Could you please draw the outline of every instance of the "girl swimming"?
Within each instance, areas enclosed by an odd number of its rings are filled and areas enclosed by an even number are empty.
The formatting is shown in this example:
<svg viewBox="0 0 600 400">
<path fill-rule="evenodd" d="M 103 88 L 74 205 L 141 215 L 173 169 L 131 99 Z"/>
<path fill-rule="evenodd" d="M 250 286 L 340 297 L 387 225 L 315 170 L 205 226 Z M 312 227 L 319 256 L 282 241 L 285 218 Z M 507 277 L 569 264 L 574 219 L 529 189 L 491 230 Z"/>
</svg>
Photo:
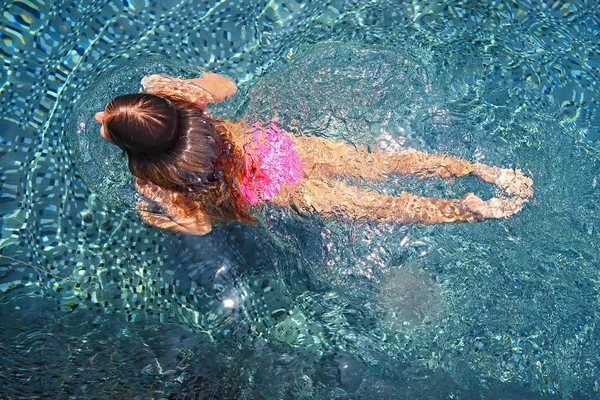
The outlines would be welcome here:
<svg viewBox="0 0 600 400">
<path fill-rule="evenodd" d="M 411 150 L 396 152 L 370 151 L 365 147 L 301 135 L 293 135 L 281 129 L 275 120 L 249 126 L 211 117 L 204 107 L 209 103 L 220 102 L 235 95 L 237 88 L 231 80 L 217 74 L 203 73 L 200 78 L 188 80 L 155 75 L 142 78 L 143 93 L 118 96 L 110 101 L 104 111 L 96 114 L 102 137 L 126 151 L 136 190 L 142 195 L 136 205 L 137 213 L 146 224 L 181 233 L 203 235 L 211 231 L 213 221 L 253 222 L 252 208 L 266 205 L 287 208 L 301 214 L 317 213 L 324 218 L 340 218 L 351 221 L 367 220 L 397 224 L 420 223 L 477 222 L 495 218 L 505 218 L 519 211 L 532 195 L 532 180 L 524 176 L 520 170 L 502 169 L 438 154 L 432 154 Z M 459 199 L 426 198 L 403 192 L 398 198 L 346 183 L 355 180 L 385 180 L 392 174 L 411 174 L 421 177 L 460 177 L 470 174 L 499 187 L 501 196 L 485 201 L 470 192 Z"/>
</svg>

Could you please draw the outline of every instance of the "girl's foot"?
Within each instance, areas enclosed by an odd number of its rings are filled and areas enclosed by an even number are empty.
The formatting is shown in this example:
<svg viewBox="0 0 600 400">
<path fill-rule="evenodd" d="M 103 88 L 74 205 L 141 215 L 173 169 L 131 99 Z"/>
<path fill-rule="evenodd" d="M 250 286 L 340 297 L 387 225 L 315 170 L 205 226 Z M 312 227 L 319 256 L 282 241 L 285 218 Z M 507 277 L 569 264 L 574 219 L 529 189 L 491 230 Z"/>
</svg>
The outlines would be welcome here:
<svg viewBox="0 0 600 400">
<path fill-rule="evenodd" d="M 497 167 L 493 167 L 483 164 L 474 164 L 472 174 L 478 177 L 486 182 L 496 184 L 505 194 L 525 198 L 530 198 L 533 194 L 533 188 L 532 190 L 533 181 L 529 178 L 523 175 L 522 170 L 502 169 Z"/>
<path fill-rule="evenodd" d="M 478 217 L 478 220 L 482 220 L 502 218 L 508 217 L 520 211 L 524 203 L 527 202 L 527 199 L 518 197 L 508 198 L 493 198 L 487 201 L 484 201 L 472 193 L 467 193 L 461 200 L 461 204 L 469 211 Z"/>
</svg>

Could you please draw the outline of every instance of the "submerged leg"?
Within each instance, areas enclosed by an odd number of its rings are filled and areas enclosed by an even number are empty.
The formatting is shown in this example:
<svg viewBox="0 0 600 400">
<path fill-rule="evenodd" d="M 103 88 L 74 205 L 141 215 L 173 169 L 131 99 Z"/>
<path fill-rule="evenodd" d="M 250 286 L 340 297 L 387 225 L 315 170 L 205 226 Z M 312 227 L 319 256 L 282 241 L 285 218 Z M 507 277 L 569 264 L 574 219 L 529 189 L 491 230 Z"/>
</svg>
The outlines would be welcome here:
<svg viewBox="0 0 600 400">
<path fill-rule="evenodd" d="M 505 169 L 472 162 L 442 154 L 433 154 L 412 150 L 405 150 L 398 152 L 371 152 L 363 146 L 354 146 L 341 142 L 331 142 L 321 138 L 303 136 L 295 138 L 300 155 L 305 165 L 305 177 L 309 179 L 329 179 L 334 176 L 349 178 L 385 180 L 388 174 L 411 174 L 421 178 L 426 177 L 438 177 L 442 178 L 459 177 L 471 174 L 489 183 L 495 184 L 506 195 L 527 198 L 533 195 L 532 180 L 524 176 L 520 170 Z"/>
<path fill-rule="evenodd" d="M 377 156 L 381 158 L 386 173 L 399 174 L 413 174 L 420 178 L 427 177 L 437 177 L 442 178 L 461 177 L 467 175 L 473 171 L 473 164 L 466 160 L 448 156 L 444 154 L 433 154 L 412 150 L 406 150 L 401 152 L 377 153 Z"/>
<path fill-rule="evenodd" d="M 398 197 L 383 195 L 369 190 L 347 185 L 343 182 L 332 180 L 307 180 L 289 199 L 289 205 L 303 213 L 317 213 L 326 218 L 340 218 L 353 221 L 368 220 L 385 223 L 405 224 L 416 223 L 433 224 L 455 222 L 477 222 L 494 218 L 505 218 L 519 211 L 527 200 L 522 198 L 502 199 L 495 198 L 485 201 L 471 193 L 467 194 L 461 200 L 451 199 L 428 198 L 414 195 L 404 192 Z"/>
<path fill-rule="evenodd" d="M 378 151 L 372 152 L 362 146 L 355 146 L 341 142 L 332 142 L 321 138 L 301 136 L 295 138 L 300 155 L 306 167 L 308 177 L 324 177 L 339 176 L 348 178 L 371 179 L 385 179 L 388 174 L 411 174 L 421 177 L 437 177 L 444 178 L 465 176 L 473 171 L 473 164 L 467 161 L 442 154 L 433 154 L 412 150 L 405 150 L 398 152 L 386 152 Z"/>
</svg>

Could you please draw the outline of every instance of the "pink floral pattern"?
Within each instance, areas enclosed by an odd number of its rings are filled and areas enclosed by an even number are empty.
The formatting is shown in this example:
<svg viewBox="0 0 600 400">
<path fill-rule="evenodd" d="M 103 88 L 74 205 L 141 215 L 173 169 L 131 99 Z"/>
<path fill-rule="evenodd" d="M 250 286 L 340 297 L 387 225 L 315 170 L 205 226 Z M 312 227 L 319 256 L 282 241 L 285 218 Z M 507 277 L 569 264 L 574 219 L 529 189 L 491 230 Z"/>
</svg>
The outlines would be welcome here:
<svg viewBox="0 0 600 400">
<path fill-rule="evenodd" d="M 287 133 L 283 131 L 275 124 L 279 121 L 274 120 L 265 124 L 259 123 L 252 125 L 250 133 L 252 141 L 245 146 L 244 165 L 240 186 L 240 191 L 251 205 L 270 200 L 278 194 L 282 185 L 293 184 L 302 177 L 302 162 L 294 147 L 294 143 Z"/>
</svg>

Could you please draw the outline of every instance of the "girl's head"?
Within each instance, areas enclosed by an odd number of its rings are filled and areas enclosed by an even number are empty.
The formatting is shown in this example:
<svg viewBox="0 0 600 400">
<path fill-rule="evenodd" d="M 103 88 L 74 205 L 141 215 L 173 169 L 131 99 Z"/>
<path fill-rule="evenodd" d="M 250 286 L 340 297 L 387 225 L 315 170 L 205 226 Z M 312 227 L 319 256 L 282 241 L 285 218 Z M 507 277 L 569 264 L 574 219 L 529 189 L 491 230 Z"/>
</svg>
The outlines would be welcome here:
<svg viewBox="0 0 600 400">
<path fill-rule="evenodd" d="M 129 94 L 114 98 L 106 107 L 104 115 L 103 127 L 105 138 L 126 151 L 148 154 L 162 153 L 172 148 L 178 139 L 179 129 L 179 115 L 175 106 L 165 98 L 150 94 Z"/>
<path fill-rule="evenodd" d="M 248 205 L 238 191 L 242 162 L 241 150 L 234 145 L 232 129 L 235 125 L 222 120 L 211 118 L 203 109 L 184 99 L 173 96 L 167 96 L 141 93 L 118 96 L 109 102 L 103 114 L 97 114 L 96 118 L 102 125 L 101 133 L 104 138 L 124 150 L 128 155 L 129 168 L 133 175 L 167 189 L 184 193 L 189 197 L 198 200 L 204 211 L 215 217 L 229 220 L 250 221 Z"/>
</svg>

